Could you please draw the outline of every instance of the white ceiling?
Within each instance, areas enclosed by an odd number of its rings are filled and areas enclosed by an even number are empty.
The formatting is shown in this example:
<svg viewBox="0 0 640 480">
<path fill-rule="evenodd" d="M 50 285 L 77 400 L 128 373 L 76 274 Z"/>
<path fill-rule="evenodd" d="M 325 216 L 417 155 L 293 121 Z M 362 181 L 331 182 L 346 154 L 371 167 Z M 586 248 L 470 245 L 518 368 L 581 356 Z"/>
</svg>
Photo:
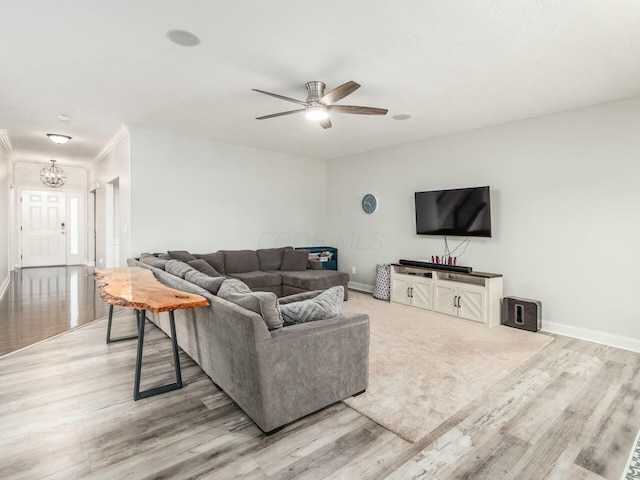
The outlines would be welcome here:
<svg viewBox="0 0 640 480">
<path fill-rule="evenodd" d="M 53 157 L 65 165 L 89 165 L 124 123 L 131 125 L 322 159 L 333 158 L 633 96 L 640 95 L 640 1 L 636 0 L 329 0 L 322 2 L 303 0 L 247 0 L 225 1 L 199 0 L 22 0 L 4 3 L 0 13 L 0 129 L 7 129 L 16 161 L 48 161 Z M 305 82 L 323 80 L 329 90 L 352 79 L 363 87 L 339 103 L 389 108 L 386 117 L 333 114 L 333 128 L 326 130 L 296 114 L 258 122 L 254 117 L 298 108 L 293 104 L 250 91 L 257 88 L 305 100 Z M 199 47 L 184 48 L 167 41 L 166 32 L 171 29 L 187 29 L 201 38 Z M 58 147 L 44 137 L 49 131 L 73 136 L 67 145 Z M 392 120 L 394 114 L 411 114 L 410 121 Z M 58 114 L 72 115 L 70 124 L 57 120 Z"/>
</svg>

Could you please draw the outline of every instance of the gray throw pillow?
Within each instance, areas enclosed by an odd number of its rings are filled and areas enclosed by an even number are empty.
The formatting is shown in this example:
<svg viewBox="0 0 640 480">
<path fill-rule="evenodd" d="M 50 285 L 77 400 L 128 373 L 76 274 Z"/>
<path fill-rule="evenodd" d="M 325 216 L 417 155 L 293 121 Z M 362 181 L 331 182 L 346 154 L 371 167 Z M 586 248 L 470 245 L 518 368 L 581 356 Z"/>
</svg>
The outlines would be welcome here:
<svg viewBox="0 0 640 480">
<path fill-rule="evenodd" d="M 181 261 L 177 260 L 168 260 L 165 266 L 165 270 L 169 273 L 184 279 L 187 272 L 196 270 L 194 268 Z"/>
<path fill-rule="evenodd" d="M 285 250 L 283 256 L 282 264 L 280 269 L 283 271 L 302 271 L 306 270 L 309 256 L 309 250 Z"/>
<path fill-rule="evenodd" d="M 237 279 L 226 279 L 222 284 L 217 294 L 217 296 L 261 315 L 268 329 L 273 330 L 282 327 L 283 322 L 278 305 L 278 298 L 273 292 L 252 292 L 248 286 L 243 282 Z"/>
<path fill-rule="evenodd" d="M 344 296 L 344 290 L 342 286 L 334 286 L 321 293 L 312 299 L 280 305 L 280 310 L 285 326 L 301 323 L 320 320 L 332 317 L 340 313 Z"/>
<path fill-rule="evenodd" d="M 222 284 L 225 280 L 225 278 L 221 276 L 213 277 L 199 271 L 194 270 L 186 273 L 184 278 L 185 280 L 203 288 L 215 295 L 217 294 Z"/>
<path fill-rule="evenodd" d="M 164 270 L 165 266 L 168 260 L 159 258 L 151 253 L 142 253 L 140 257 L 140 262 Z"/>
<path fill-rule="evenodd" d="M 186 263 L 186 262 L 197 259 L 196 258 L 196 257 L 187 251 L 183 250 L 178 250 L 180 251 L 169 251 L 167 252 L 170 258 L 175 260 L 179 260 Z"/>
<path fill-rule="evenodd" d="M 221 274 L 213 267 L 209 263 L 203 259 L 195 259 L 197 260 L 192 260 L 186 263 L 198 271 L 203 273 L 211 277 L 221 277 Z"/>
<path fill-rule="evenodd" d="M 220 252 L 214 252 L 216 253 L 202 254 L 193 254 L 198 259 L 202 259 L 206 261 L 218 272 L 223 275 L 226 273 L 224 263 L 224 255 Z"/>
</svg>

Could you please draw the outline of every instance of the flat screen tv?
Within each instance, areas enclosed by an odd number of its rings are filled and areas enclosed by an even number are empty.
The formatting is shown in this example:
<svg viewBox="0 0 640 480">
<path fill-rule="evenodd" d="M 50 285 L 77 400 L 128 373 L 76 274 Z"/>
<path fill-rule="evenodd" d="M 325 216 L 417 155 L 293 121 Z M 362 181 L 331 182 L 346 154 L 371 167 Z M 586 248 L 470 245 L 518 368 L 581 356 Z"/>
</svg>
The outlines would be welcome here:
<svg viewBox="0 0 640 480">
<path fill-rule="evenodd" d="M 422 235 L 434 235 L 480 237 L 491 237 L 492 230 L 491 225 L 490 190 L 489 186 L 432 191 L 415 192 L 416 232 Z"/>
</svg>

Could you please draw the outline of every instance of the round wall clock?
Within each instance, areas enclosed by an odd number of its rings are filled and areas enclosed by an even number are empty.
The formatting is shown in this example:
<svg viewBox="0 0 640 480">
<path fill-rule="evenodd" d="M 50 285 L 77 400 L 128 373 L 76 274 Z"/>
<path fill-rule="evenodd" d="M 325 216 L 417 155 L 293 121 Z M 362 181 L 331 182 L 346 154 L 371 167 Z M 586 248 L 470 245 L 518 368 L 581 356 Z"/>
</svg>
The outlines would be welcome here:
<svg viewBox="0 0 640 480">
<path fill-rule="evenodd" d="M 372 194 L 368 193 L 363 196 L 362 201 L 362 208 L 365 213 L 370 214 L 376 211 L 378 204 L 377 198 Z"/>
</svg>

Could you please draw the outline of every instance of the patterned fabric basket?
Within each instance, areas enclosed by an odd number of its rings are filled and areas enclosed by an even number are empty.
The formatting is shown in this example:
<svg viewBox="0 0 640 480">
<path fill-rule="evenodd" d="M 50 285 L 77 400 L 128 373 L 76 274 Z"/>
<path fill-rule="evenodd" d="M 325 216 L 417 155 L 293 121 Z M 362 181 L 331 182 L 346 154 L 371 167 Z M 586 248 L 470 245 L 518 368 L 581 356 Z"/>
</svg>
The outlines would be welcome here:
<svg viewBox="0 0 640 480">
<path fill-rule="evenodd" d="M 376 278 L 375 287 L 373 293 L 373 297 L 379 299 L 386 300 L 390 300 L 390 274 L 391 268 L 390 264 L 376 264 Z"/>
</svg>

